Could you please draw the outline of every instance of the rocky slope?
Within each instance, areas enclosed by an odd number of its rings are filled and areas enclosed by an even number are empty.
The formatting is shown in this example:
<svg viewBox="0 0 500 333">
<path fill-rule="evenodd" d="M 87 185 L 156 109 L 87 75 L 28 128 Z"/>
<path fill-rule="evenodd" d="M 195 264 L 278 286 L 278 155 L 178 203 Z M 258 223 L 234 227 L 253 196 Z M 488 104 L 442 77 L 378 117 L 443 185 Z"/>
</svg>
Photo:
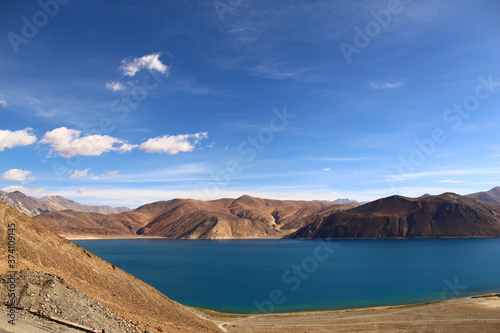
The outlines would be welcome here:
<svg viewBox="0 0 500 333">
<path fill-rule="evenodd" d="M 498 186 L 488 191 L 483 192 L 479 192 L 467 195 L 467 197 L 475 198 L 478 199 L 492 203 L 500 205 L 500 187 Z"/>
<path fill-rule="evenodd" d="M 67 209 L 83 212 L 92 212 L 104 214 L 115 214 L 131 210 L 126 207 L 115 207 L 115 208 L 107 206 L 95 206 L 83 205 L 76 202 L 60 196 L 48 196 L 38 199 L 24 194 L 18 191 L 6 193 L 6 192 L 0 191 L 0 201 L 22 212 L 28 216 L 31 217 L 48 212 L 64 210 L 69 210 Z"/>
<path fill-rule="evenodd" d="M 104 329 L 110 332 L 119 332 L 142 333 L 135 325 L 117 315 L 108 308 L 69 284 L 62 278 L 56 275 L 44 273 L 30 269 L 15 273 L 15 278 L 17 291 L 17 307 L 27 315 L 35 315 L 47 325 L 53 326 L 50 331 L 55 332 L 60 330 L 59 325 L 65 323 L 66 326 L 100 332 Z M 13 274 L 7 274 L 0 277 L 0 284 L 7 285 Z M 9 299 L 6 287 L 0 290 L 0 300 Z M 31 327 L 29 331 L 34 331 Z"/>
<path fill-rule="evenodd" d="M 216 331 L 210 324 L 194 315 L 183 306 L 174 302 L 149 285 L 92 254 L 75 244 L 53 233 L 32 219 L 12 208 L 0 203 L 0 239 L 7 239 L 9 231 L 15 225 L 15 243 L 16 271 L 29 269 L 52 275 L 48 276 L 38 274 L 35 278 L 50 279 L 56 280 L 61 279 L 57 283 L 51 280 L 51 284 L 62 283 L 71 287 L 67 292 L 68 297 L 73 297 L 74 292 L 73 288 L 83 293 L 103 306 L 113 313 L 143 330 L 151 332 L 212 332 Z M 55 296 L 43 294 L 43 290 L 38 289 L 38 284 L 27 278 L 26 293 L 22 290 L 18 290 L 24 296 L 42 292 L 44 300 Z M 83 325 L 92 327 L 93 312 L 89 309 L 82 309 L 70 308 L 63 310 L 69 313 L 75 311 L 84 311 L 86 316 L 82 315 Z M 7 251 L 0 251 L 0 274 L 4 274 L 13 269 L 8 267 Z M 67 302 L 67 306 L 82 307 L 81 303 L 85 298 L 75 296 L 74 302 Z M 28 304 L 33 308 L 40 305 L 33 304 L 27 299 Z M 109 312 L 103 309 L 102 316 Z M 115 332 L 111 328 L 105 332 Z M 6 300 L 2 297 L 1 301 L 5 304 Z M 58 312 L 56 304 L 53 311 Z M 56 289 L 57 294 L 62 290 Z"/>
<path fill-rule="evenodd" d="M 93 214 L 70 211 L 63 211 L 48 213 L 37 216 L 36 220 L 55 232 L 61 234 L 79 235 L 84 234 L 113 234 L 155 236 L 196 239 L 276 237 L 280 237 L 297 229 L 315 220 L 317 216 L 325 216 L 339 210 L 354 207 L 354 204 L 338 205 L 307 201 L 285 201 L 256 198 L 245 195 L 237 199 L 222 199 L 210 201 L 203 201 L 187 199 L 178 199 L 157 202 L 145 205 L 129 212 L 109 215 Z"/>
<path fill-rule="evenodd" d="M 327 217 L 318 219 L 314 222 L 298 230 L 286 238 L 375 238 L 410 237 L 500 237 L 500 206 L 451 193 L 446 193 L 441 195 L 422 198 L 408 198 L 400 196 L 393 196 L 375 201 L 355 208 L 331 214 Z"/>
</svg>

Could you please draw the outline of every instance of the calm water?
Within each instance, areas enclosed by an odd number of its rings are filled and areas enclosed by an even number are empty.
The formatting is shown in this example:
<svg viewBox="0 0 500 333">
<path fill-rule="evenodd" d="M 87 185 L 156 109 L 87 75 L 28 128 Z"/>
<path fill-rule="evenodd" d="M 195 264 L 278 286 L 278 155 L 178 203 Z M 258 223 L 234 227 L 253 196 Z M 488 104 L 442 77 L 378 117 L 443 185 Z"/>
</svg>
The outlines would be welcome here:
<svg viewBox="0 0 500 333">
<path fill-rule="evenodd" d="M 99 256 L 152 285 L 171 298 L 183 304 L 228 312 L 243 313 L 339 309 L 371 306 L 404 304 L 447 299 L 489 292 L 500 292 L 500 238 L 484 239 L 336 240 L 321 242 L 310 240 L 172 240 L 153 239 L 127 240 L 79 240 L 74 242 Z"/>
</svg>

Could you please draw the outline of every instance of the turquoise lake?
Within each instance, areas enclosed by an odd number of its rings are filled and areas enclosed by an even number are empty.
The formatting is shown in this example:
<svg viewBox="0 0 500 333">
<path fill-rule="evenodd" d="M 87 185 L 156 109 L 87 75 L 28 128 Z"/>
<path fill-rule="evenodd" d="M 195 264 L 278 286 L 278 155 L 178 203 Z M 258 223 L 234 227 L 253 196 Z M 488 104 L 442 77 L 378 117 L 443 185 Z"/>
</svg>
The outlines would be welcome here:
<svg viewBox="0 0 500 333">
<path fill-rule="evenodd" d="M 500 238 L 468 238 L 464 239 L 391 239 L 369 240 L 330 240 L 326 241 L 304 240 L 166 240 L 160 239 L 107 240 L 74 240 L 75 243 L 150 284 L 177 302 L 187 305 L 234 313 L 257 313 L 340 309 L 387 305 L 395 305 L 442 300 L 491 292 L 500 292 Z"/>
</svg>

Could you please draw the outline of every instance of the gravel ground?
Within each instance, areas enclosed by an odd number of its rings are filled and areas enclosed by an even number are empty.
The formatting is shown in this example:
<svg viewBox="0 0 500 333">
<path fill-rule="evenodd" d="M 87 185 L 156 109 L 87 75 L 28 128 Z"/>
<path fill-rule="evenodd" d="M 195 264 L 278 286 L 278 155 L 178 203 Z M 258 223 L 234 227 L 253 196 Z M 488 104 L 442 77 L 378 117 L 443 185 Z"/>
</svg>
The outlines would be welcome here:
<svg viewBox="0 0 500 333">
<path fill-rule="evenodd" d="M 7 310 L 7 288 L 2 288 L 0 294 L 2 302 L 2 310 L 4 314 L 0 322 L 2 328 L 15 332 L 83 332 L 71 328 L 67 325 L 58 324 L 57 321 L 69 322 L 98 332 L 113 332 L 136 333 L 140 332 L 134 324 L 120 317 L 98 302 L 70 285 L 64 279 L 52 274 L 45 274 L 32 270 L 24 270 L 16 275 L 16 305 L 18 309 L 16 315 L 16 331 L 13 325 L 8 323 Z M 33 325 L 29 330 L 19 330 L 17 321 L 20 325 Z M 2 285 L 8 285 L 5 274 L 0 279 Z M 50 320 L 45 318 L 54 318 Z"/>
</svg>

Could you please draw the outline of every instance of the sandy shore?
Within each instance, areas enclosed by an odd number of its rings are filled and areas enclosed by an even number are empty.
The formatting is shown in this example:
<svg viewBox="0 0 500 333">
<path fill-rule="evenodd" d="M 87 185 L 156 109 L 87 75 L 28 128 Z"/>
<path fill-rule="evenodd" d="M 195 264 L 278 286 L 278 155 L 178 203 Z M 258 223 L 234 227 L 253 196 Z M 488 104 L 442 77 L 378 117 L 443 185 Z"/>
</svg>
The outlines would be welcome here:
<svg viewBox="0 0 500 333">
<path fill-rule="evenodd" d="M 385 332 L 389 333 L 412 332 L 458 333 L 473 332 L 500 332 L 500 294 L 487 295 L 448 300 L 440 302 L 388 307 L 379 307 L 351 310 L 274 314 L 250 315 L 232 315 L 197 309 L 192 309 L 196 314 L 217 324 L 222 332 L 269 332 L 282 333 L 323 332 Z"/>
</svg>

